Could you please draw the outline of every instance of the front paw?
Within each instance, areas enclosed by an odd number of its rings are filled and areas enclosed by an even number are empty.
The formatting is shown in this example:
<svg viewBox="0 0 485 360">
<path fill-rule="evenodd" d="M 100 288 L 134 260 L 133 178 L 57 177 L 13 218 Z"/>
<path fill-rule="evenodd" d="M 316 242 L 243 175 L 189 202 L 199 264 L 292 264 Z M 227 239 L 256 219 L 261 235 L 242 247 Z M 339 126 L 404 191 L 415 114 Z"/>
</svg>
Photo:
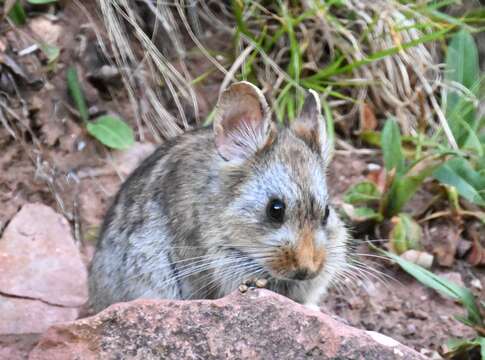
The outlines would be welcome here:
<svg viewBox="0 0 485 360">
<path fill-rule="evenodd" d="M 268 280 L 264 278 L 254 278 L 254 277 L 246 280 L 242 282 L 239 286 L 239 290 L 241 293 L 245 293 L 249 288 L 264 288 L 268 285 Z"/>
</svg>

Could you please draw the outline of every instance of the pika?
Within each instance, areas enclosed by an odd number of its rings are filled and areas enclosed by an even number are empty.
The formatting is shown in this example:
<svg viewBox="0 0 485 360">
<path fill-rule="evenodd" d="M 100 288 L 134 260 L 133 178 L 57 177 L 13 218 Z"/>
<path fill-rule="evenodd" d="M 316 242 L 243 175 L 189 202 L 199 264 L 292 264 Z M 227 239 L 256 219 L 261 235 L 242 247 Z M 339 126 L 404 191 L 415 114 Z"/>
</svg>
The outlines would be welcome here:
<svg viewBox="0 0 485 360">
<path fill-rule="evenodd" d="M 130 175 L 121 187 L 105 217 L 90 270 L 89 285 L 89 305 L 96 313 L 111 304 L 141 298 L 190 299 L 211 299 L 221 297 L 237 289 L 241 283 L 250 278 L 263 279 L 267 288 L 306 305 L 315 306 L 337 274 L 345 268 L 347 235 L 345 226 L 329 203 L 326 174 L 329 157 L 326 128 L 318 95 L 312 91 L 306 96 L 300 115 L 288 126 L 278 126 L 272 121 L 268 105 L 261 91 L 249 82 L 238 82 L 222 93 L 216 106 L 213 127 L 189 131 L 164 143 Z"/>
</svg>

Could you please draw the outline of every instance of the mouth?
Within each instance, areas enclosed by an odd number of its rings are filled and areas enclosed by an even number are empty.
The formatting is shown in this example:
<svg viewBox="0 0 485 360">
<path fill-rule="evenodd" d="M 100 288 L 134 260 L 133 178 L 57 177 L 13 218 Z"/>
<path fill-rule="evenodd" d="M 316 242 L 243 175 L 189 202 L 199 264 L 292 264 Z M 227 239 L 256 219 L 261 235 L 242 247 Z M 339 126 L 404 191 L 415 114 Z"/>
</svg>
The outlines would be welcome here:
<svg viewBox="0 0 485 360">
<path fill-rule="evenodd" d="M 307 274 L 303 274 L 296 272 L 292 272 L 287 274 L 283 274 L 275 272 L 270 269 L 268 269 L 261 264 L 249 254 L 237 248 L 232 247 L 224 250 L 231 252 L 230 253 L 234 256 L 238 258 L 245 265 L 244 268 L 250 269 L 250 273 L 257 273 L 259 278 L 264 278 L 268 280 L 272 280 L 283 281 L 291 283 L 298 283 L 311 280 L 317 277 L 318 273 Z"/>
</svg>

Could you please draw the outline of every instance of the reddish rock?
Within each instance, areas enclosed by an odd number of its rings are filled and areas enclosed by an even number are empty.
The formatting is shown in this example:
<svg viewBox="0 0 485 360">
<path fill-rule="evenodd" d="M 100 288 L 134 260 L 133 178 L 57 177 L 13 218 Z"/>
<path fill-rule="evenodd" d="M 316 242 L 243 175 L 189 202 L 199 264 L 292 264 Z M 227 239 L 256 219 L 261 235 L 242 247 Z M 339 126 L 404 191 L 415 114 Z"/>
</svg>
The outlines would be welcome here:
<svg viewBox="0 0 485 360">
<path fill-rule="evenodd" d="M 0 295 L 0 334 L 13 334 L 36 333 L 40 333 L 46 330 L 50 325 L 61 322 L 72 321 L 78 317 L 78 308 L 69 308 L 49 305 L 37 300 L 25 299 L 19 298 L 5 297 Z"/>
<path fill-rule="evenodd" d="M 217 300 L 183 301 L 155 300 L 138 300 L 130 303 L 116 304 L 95 316 L 70 323 L 55 325 L 46 332 L 29 356 L 29 360 L 78 359 L 244 359 L 307 359 L 425 359 L 420 354 L 381 334 L 356 329 L 343 324 L 325 314 L 308 309 L 286 298 L 265 290 L 253 290 L 242 294 L 236 292 L 225 298 Z"/>
<path fill-rule="evenodd" d="M 0 359 L 25 359 L 41 333 L 53 324 L 75 320 L 78 316 L 80 306 L 87 300 L 87 272 L 81 261 L 81 258 L 70 232 L 70 228 L 66 220 L 50 208 L 40 204 L 27 204 L 13 217 L 0 240 Z"/>
<path fill-rule="evenodd" d="M 79 252 L 74 242 L 67 220 L 49 207 L 41 204 L 26 204 L 14 217 L 5 230 L 3 236 L 0 240 L 0 293 L 7 296 L 13 296 L 39 300 L 50 304 L 71 307 L 81 306 L 87 300 L 87 271 L 83 263 Z M 0 313 L 0 324 L 4 315 Z"/>
<path fill-rule="evenodd" d="M 24 334 L 20 336 L 18 335 L 0 335 L 0 359 L 4 360 L 23 360 L 28 358 L 29 353 L 38 341 L 39 335 L 37 334 Z"/>
</svg>

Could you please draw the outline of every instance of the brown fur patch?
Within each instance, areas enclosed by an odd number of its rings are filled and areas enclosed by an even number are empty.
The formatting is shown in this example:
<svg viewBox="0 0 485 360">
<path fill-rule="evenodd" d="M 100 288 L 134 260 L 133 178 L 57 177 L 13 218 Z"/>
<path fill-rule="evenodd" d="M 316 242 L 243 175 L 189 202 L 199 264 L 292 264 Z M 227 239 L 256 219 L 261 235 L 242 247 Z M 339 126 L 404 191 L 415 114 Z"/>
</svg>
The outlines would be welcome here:
<svg viewBox="0 0 485 360">
<path fill-rule="evenodd" d="M 281 274 L 289 274 L 300 269 L 307 269 L 309 274 L 317 274 L 322 268 L 326 258 L 326 253 L 324 248 L 316 248 L 314 241 L 314 231 L 309 225 L 305 225 L 300 232 L 296 246 L 292 248 L 283 248 L 280 256 L 277 257 L 271 264 L 274 270 Z"/>
<path fill-rule="evenodd" d="M 286 247 L 281 249 L 280 255 L 274 258 L 271 262 L 271 266 L 277 273 L 281 274 L 285 274 L 293 272 L 296 268 L 296 259 L 294 250 L 288 247 Z"/>
<path fill-rule="evenodd" d="M 295 252 L 297 263 L 299 268 L 306 268 L 311 273 L 315 273 L 321 270 L 324 261 L 326 256 L 325 250 L 322 248 L 320 249 L 315 247 L 314 236 L 314 231 L 309 225 L 305 225 L 300 232 L 300 236 L 298 240 Z"/>
</svg>

